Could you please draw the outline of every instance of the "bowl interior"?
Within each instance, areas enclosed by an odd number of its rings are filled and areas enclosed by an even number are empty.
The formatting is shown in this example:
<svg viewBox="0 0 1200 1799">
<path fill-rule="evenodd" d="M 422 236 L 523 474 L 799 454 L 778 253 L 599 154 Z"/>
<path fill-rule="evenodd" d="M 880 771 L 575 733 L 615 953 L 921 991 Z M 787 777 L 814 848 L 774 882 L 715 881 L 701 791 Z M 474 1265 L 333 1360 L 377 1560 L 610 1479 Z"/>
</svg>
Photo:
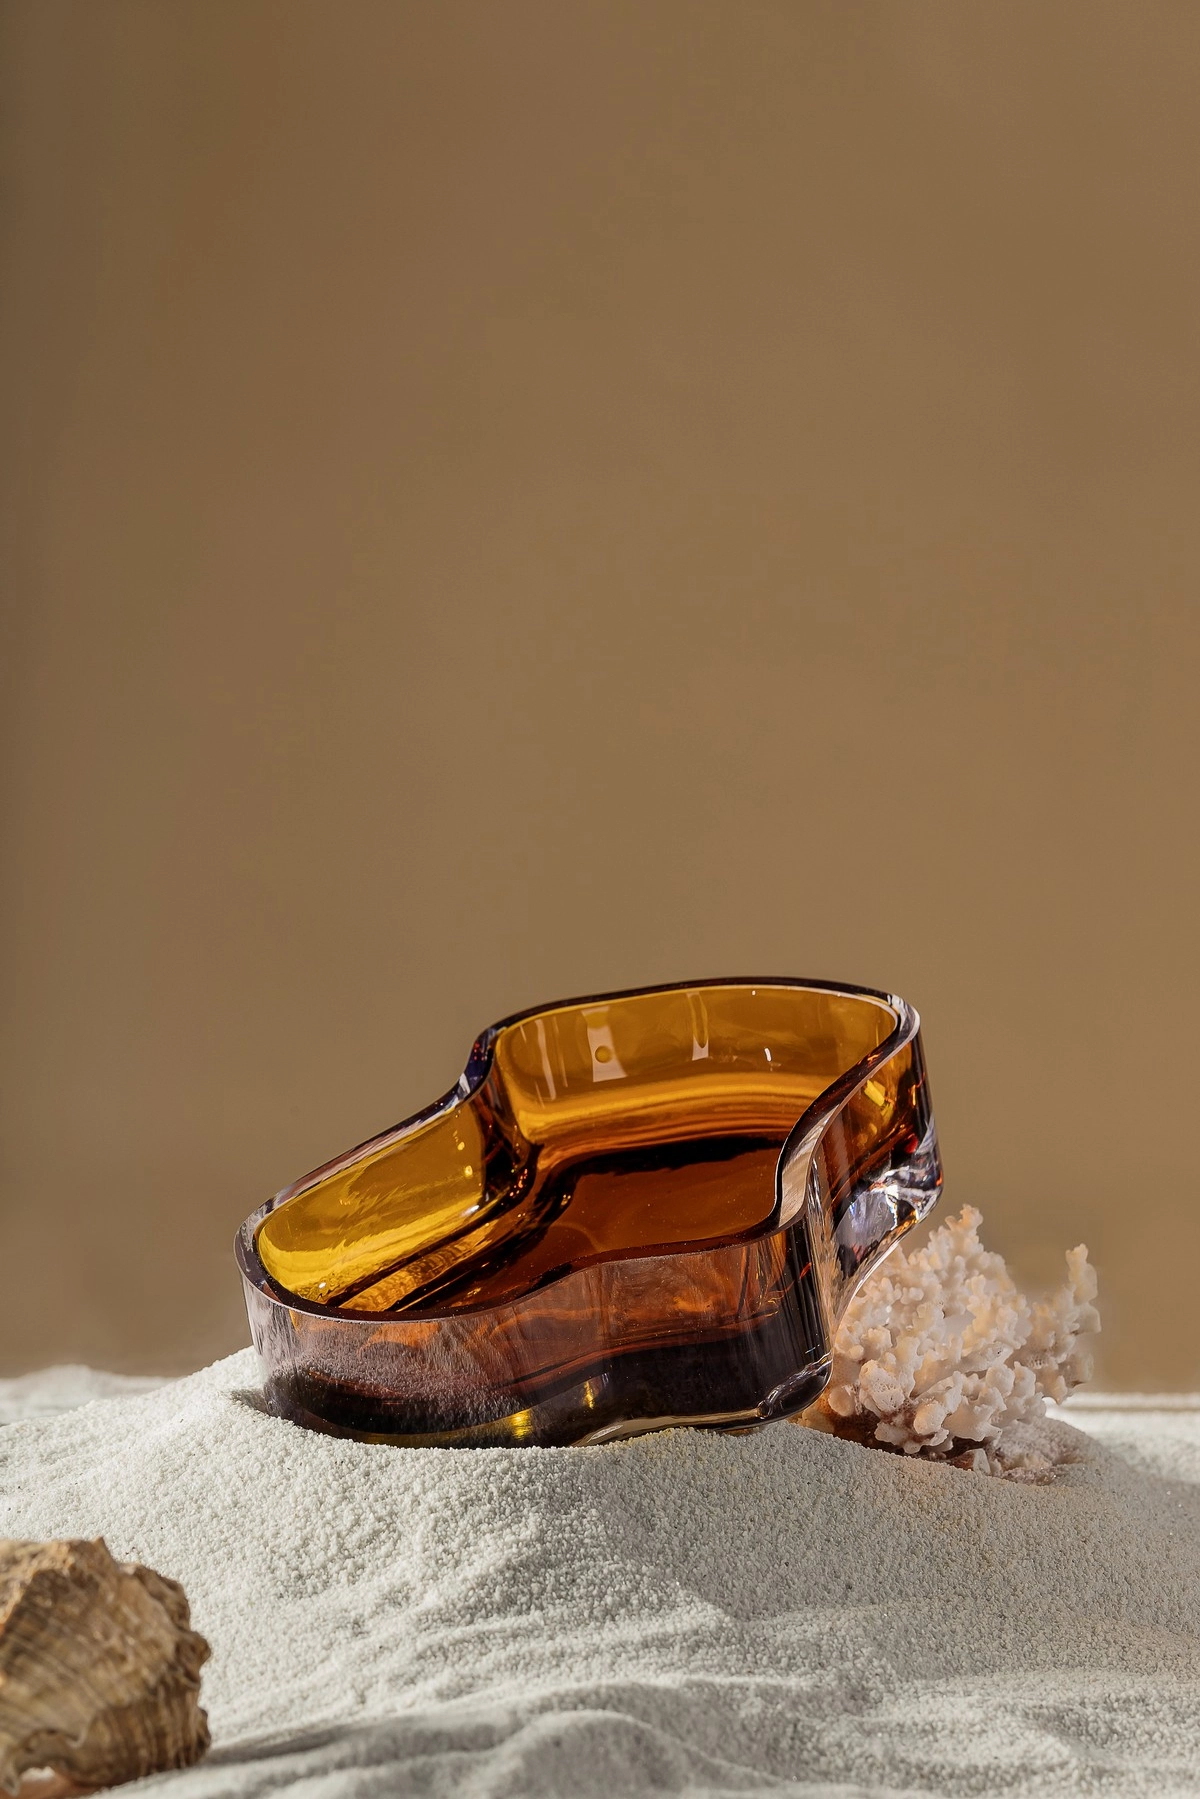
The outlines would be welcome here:
<svg viewBox="0 0 1200 1799">
<path fill-rule="evenodd" d="M 429 1115 L 384 1134 L 288 1190 L 257 1230 L 256 1250 L 272 1281 L 312 1303 L 367 1313 L 472 1310 L 505 1302 L 593 1261 L 718 1244 L 769 1226 L 777 1206 L 776 1169 L 781 1146 L 803 1112 L 832 1084 L 885 1043 L 898 1018 L 882 997 L 785 983 L 715 983 L 567 1003 L 518 1017 L 485 1034 L 476 1047 L 465 1086 Z"/>
</svg>

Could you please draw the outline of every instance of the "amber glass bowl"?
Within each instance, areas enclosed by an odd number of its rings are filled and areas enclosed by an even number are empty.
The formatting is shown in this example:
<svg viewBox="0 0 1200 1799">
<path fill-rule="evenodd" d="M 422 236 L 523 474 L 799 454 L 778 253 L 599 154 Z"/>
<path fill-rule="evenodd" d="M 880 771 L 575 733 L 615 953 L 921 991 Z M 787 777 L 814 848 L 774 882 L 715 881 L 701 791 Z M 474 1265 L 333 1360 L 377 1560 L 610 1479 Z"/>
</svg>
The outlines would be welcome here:
<svg viewBox="0 0 1200 1799">
<path fill-rule="evenodd" d="M 893 995 L 811 981 L 712 981 L 572 1000 L 511 1017 L 480 1035 L 457 1086 L 438 1103 L 289 1186 L 244 1223 L 235 1246 L 270 1409 L 312 1429 L 405 1445 L 482 1446 L 595 1442 L 677 1424 L 744 1429 L 803 1410 L 826 1384 L 835 1325 L 861 1275 L 935 1202 L 942 1177 L 915 1010 Z"/>
</svg>

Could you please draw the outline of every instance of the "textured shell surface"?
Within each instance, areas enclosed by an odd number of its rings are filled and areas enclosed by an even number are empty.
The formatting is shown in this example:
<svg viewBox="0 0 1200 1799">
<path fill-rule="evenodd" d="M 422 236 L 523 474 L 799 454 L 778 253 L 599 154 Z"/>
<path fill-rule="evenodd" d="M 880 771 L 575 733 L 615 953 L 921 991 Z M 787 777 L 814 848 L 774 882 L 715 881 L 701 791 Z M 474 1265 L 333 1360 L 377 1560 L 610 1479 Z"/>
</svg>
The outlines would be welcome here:
<svg viewBox="0 0 1200 1799">
<path fill-rule="evenodd" d="M 198 1761 L 210 1743 L 206 1716 L 199 1704 L 200 1670 L 210 1651 L 203 1637 L 191 1629 L 188 1603 L 181 1585 L 143 1566 L 116 1562 L 102 1539 L 29 1542 L 0 1539 L 0 1789 L 16 1794 L 28 1770 L 50 1769 L 77 1791 L 109 1786 Z"/>
</svg>

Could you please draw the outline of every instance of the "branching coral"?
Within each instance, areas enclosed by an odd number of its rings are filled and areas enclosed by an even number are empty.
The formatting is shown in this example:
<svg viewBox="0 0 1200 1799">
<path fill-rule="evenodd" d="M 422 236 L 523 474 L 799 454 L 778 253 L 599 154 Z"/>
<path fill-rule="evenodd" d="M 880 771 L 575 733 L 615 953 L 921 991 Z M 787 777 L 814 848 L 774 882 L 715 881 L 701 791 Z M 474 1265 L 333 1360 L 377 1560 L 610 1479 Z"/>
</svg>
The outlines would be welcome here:
<svg viewBox="0 0 1200 1799">
<path fill-rule="evenodd" d="M 909 1254 L 897 1249 L 856 1294 L 841 1322 L 835 1342 L 832 1378 L 820 1404 L 824 1426 L 898 1450 L 1012 1478 L 1037 1479 L 1052 1466 L 1054 1456 L 1035 1424 L 1044 1417 L 1044 1400 L 1058 1401 L 1092 1375 L 1091 1357 L 1079 1339 L 1099 1329 L 1095 1274 L 1082 1244 L 1067 1254 L 1067 1281 L 1049 1300 L 1032 1303 L 1018 1292 L 1000 1255 L 986 1251 L 979 1241 L 980 1212 L 968 1206 L 934 1231 L 924 1246 Z"/>
</svg>

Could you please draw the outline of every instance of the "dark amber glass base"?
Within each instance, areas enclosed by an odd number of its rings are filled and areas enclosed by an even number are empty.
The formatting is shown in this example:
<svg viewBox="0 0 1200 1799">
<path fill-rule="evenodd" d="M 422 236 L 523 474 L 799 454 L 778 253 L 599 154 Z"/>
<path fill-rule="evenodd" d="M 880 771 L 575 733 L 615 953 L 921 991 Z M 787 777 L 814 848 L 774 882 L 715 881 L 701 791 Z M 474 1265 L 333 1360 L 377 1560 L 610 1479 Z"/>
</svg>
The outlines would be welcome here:
<svg viewBox="0 0 1200 1799">
<path fill-rule="evenodd" d="M 706 983 L 572 1001 L 508 1019 L 480 1036 L 460 1083 L 444 1101 L 289 1187 L 243 1225 L 236 1246 L 271 1409 L 313 1428 L 395 1443 L 469 1445 L 592 1442 L 676 1423 L 744 1429 L 803 1409 L 827 1380 L 831 1332 L 858 1277 L 936 1198 L 941 1174 L 915 1013 L 902 1000 L 867 990 L 779 980 Z"/>
</svg>

